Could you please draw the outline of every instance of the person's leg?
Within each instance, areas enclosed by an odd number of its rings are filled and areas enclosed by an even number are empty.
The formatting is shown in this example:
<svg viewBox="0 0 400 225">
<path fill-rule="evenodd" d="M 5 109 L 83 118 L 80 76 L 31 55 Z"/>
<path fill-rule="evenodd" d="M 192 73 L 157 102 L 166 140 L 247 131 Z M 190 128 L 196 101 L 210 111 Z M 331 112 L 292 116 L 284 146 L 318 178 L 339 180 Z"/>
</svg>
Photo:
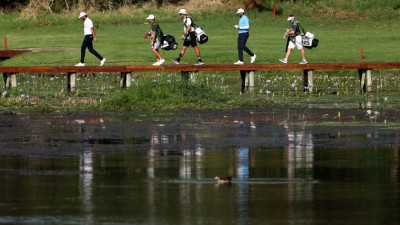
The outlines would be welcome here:
<svg viewBox="0 0 400 225">
<path fill-rule="evenodd" d="M 302 56 L 303 60 L 306 60 L 305 51 L 303 47 L 300 51 L 301 51 Z"/>
<path fill-rule="evenodd" d="M 243 63 L 243 49 L 245 44 L 244 41 L 244 36 L 241 34 L 239 34 L 237 45 L 238 45 L 238 57 L 239 61 L 242 61 Z"/>
<path fill-rule="evenodd" d="M 98 52 L 94 50 L 92 40 L 93 42 L 93 38 L 94 37 L 90 38 L 90 42 L 88 44 L 88 48 L 89 52 L 90 52 L 94 55 L 100 60 L 103 60 L 103 58 Z"/>
<path fill-rule="evenodd" d="M 82 44 L 81 49 L 81 58 L 80 63 L 84 63 L 85 57 L 85 52 L 89 42 L 90 42 L 90 41 L 89 37 L 85 36 L 85 37 Z"/>
<path fill-rule="evenodd" d="M 152 50 L 154 54 L 155 54 L 158 61 L 162 58 L 160 54 L 159 53 L 158 49 L 153 48 L 153 50 Z"/>
<path fill-rule="evenodd" d="M 288 48 L 285 59 L 288 60 L 291 53 L 293 49 L 292 48 Z"/>
<path fill-rule="evenodd" d="M 254 56 L 254 52 L 253 54 L 250 49 L 248 49 L 246 45 L 247 43 L 247 41 L 249 37 L 249 33 L 245 33 L 243 42 L 244 42 L 243 50 L 248 54 L 251 56 Z"/>
</svg>

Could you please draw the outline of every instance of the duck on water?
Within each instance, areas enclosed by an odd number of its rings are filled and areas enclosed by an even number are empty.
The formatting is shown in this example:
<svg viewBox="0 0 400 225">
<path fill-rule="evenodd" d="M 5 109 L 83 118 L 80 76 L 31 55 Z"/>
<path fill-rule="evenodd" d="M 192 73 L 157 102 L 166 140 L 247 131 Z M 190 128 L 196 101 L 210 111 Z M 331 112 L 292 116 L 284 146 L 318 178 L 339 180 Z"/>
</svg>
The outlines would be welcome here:
<svg viewBox="0 0 400 225">
<path fill-rule="evenodd" d="M 218 181 L 218 184 L 230 184 L 232 179 L 232 178 L 231 176 L 220 178 L 222 177 L 216 176 L 214 179 Z"/>
</svg>

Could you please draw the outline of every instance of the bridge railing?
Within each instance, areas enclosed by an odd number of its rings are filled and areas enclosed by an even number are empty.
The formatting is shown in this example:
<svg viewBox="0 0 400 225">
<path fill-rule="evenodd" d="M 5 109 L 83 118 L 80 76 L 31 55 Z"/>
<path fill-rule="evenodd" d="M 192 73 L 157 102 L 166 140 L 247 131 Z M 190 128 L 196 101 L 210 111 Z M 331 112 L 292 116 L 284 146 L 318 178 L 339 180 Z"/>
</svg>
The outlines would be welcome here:
<svg viewBox="0 0 400 225">
<path fill-rule="evenodd" d="M 254 88 L 254 71 L 292 71 L 294 70 L 303 71 L 304 79 L 304 85 L 310 91 L 312 91 L 313 85 L 313 71 L 318 70 L 358 70 L 360 81 L 360 86 L 363 91 L 372 91 L 372 69 L 400 69 L 400 62 L 373 62 L 369 63 L 315 63 L 302 65 L 296 64 L 247 64 L 243 65 L 223 64 L 211 64 L 198 66 L 194 65 L 176 65 L 154 66 L 141 65 L 135 66 L 88 66 L 84 67 L 66 66 L 44 66 L 22 67 L 0 67 L 0 71 L 3 75 L 6 88 L 16 87 L 17 74 L 22 73 L 68 73 L 68 91 L 75 91 L 76 75 L 79 73 L 93 73 L 108 72 L 121 73 L 121 87 L 130 87 L 131 74 L 135 72 L 181 72 L 183 77 L 188 77 L 189 73 L 195 74 L 201 71 L 239 71 L 242 78 L 242 92 L 246 87 L 250 89 Z"/>
</svg>

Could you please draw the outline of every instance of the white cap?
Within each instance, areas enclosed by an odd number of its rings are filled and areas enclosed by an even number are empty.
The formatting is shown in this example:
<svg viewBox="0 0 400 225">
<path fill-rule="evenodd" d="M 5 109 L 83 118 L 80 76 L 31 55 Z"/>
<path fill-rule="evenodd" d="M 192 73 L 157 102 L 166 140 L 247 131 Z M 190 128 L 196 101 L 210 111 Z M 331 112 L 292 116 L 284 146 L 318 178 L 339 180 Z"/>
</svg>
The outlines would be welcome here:
<svg viewBox="0 0 400 225">
<path fill-rule="evenodd" d="M 240 8 L 239 8 L 236 13 L 239 14 L 240 13 L 244 13 L 244 9 Z"/>
<path fill-rule="evenodd" d="M 184 9 L 180 9 L 179 14 L 183 14 L 187 15 L 187 11 Z"/>
<path fill-rule="evenodd" d="M 290 17 L 289 18 L 288 16 L 287 21 L 290 21 L 296 17 L 292 16 Z"/>
<path fill-rule="evenodd" d="M 155 18 L 155 16 L 154 15 L 150 15 L 145 19 L 147 20 L 151 19 L 154 20 Z"/>
<path fill-rule="evenodd" d="M 86 16 L 88 15 L 84 12 L 80 12 L 78 19 L 79 18 L 83 18 L 81 17 Z"/>
</svg>

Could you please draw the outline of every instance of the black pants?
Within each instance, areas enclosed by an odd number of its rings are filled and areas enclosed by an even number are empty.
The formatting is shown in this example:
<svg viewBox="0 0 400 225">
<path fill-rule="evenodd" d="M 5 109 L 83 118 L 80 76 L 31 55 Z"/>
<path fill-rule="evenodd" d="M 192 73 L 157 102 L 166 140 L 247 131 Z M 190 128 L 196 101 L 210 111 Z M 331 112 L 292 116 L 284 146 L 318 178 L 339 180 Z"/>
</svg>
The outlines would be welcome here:
<svg viewBox="0 0 400 225">
<path fill-rule="evenodd" d="M 88 48 L 90 53 L 91 52 L 94 55 L 100 60 L 104 59 L 103 58 L 98 52 L 93 49 L 93 35 L 85 35 L 85 37 L 82 44 L 81 49 L 81 58 L 80 62 L 83 63 L 84 63 L 85 55 L 86 48 Z"/>
<path fill-rule="evenodd" d="M 255 56 L 254 55 L 246 46 L 247 41 L 249 37 L 249 33 L 248 32 L 246 33 L 240 33 L 238 39 L 238 50 L 239 60 L 242 61 L 243 61 L 243 50 L 251 56 Z"/>
</svg>

